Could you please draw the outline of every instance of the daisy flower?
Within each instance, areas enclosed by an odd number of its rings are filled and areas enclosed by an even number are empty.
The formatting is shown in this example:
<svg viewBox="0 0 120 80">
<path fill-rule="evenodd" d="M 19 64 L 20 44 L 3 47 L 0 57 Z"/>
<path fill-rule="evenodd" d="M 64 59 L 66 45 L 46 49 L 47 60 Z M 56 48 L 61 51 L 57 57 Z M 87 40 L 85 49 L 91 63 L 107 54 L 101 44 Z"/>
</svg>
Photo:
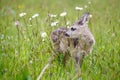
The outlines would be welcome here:
<svg viewBox="0 0 120 80">
<path fill-rule="evenodd" d="M 62 17 L 66 16 L 67 14 L 67 12 L 63 12 L 59 15 Z"/>
<path fill-rule="evenodd" d="M 42 32 L 41 35 L 42 38 L 44 38 L 48 35 L 47 34 L 46 32 Z"/>
<path fill-rule="evenodd" d="M 57 15 L 51 14 L 47 15 L 52 18 L 55 17 L 57 17 Z"/>
<path fill-rule="evenodd" d="M 54 21 L 56 22 L 52 22 L 51 25 L 51 26 L 55 26 L 60 22 L 58 21 Z"/>
<path fill-rule="evenodd" d="M 29 21 L 33 20 L 31 19 L 33 18 L 29 18 Z"/>
<path fill-rule="evenodd" d="M 20 13 L 19 16 L 22 17 L 26 15 L 26 13 L 24 12 L 22 13 Z"/>
<path fill-rule="evenodd" d="M 88 8 L 87 4 L 86 6 L 85 4 L 84 8 Z"/>
<path fill-rule="evenodd" d="M 76 6 L 75 9 L 79 11 L 83 10 L 83 8 L 81 7 Z"/>
<path fill-rule="evenodd" d="M 32 18 L 35 18 L 39 16 L 39 14 L 37 13 L 33 15 Z"/>
<path fill-rule="evenodd" d="M 90 18 L 92 18 L 92 14 L 90 14 Z"/>
<path fill-rule="evenodd" d="M 91 1 L 89 1 L 88 4 L 91 4 Z"/>
<path fill-rule="evenodd" d="M 15 26 L 19 26 L 20 24 L 20 22 L 19 21 L 15 21 L 14 24 Z"/>
</svg>

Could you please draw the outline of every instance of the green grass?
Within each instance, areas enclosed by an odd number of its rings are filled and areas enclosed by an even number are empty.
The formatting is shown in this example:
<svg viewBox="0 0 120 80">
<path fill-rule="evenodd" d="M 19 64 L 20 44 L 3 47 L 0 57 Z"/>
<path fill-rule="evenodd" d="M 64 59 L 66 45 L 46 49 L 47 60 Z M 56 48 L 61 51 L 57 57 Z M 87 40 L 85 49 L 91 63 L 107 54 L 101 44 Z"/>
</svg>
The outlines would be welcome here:
<svg viewBox="0 0 120 80">
<path fill-rule="evenodd" d="M 119 5 L 120 1 L 118 0 L 91 0 L 91 5 L 90 3 L 89 5 L 87 0 L 0 0 L 0 80 L 36 80 L 43 67 L 47 64 L 48 60 L 49 56 L 50 57 L 52 52 L 51 45 L 49 37 L 52 30 L 56 29 L 61 26 L 65 25 L 65 23 L 64 18 L 59 16 L 60 13 L 65 11 L 67 12 L 66 19 L 66 20 L 70 22 L 69 26 L 70 25 L 75 21 L 85 12 L 90 12 L 93 16 L 90 21 L 89 26 L 89 27 L 95 38 L 96 42 L 96 43 L 91 54 L 87 56 L 84 60 L 84 62 L 82 68 L 82 80 L 120 80 L 120 7 Z M 65 67 L 64 68 L 62 64 L 60 64 L 59 60 L 56 60 L 53 64 L 45 73 L 42 78 L 42 80 L 69 80 L 73 78 L 75 73 L 73 61 L 70 59 L 69 65 Z M 88 5 L 87 9 L 84 8 L 84 10 L 79 12 L 79 17 L 78 15 L 78 11 L 74 10 L 76 6 L 84 7 L 84 5 Z M 54 19 L 49 20 L 48 15 L 48 13 L 52 13 L 57 15 L 57 18 L 52 18 Z M 59 22 L 57 26 L 51 27 L 50 24 L 51 21 L 57 21 L 55 20 L 59 20 Z M 29 18 L 35 14 L 35 13 L 39 13 L 38 17 L 29 21 Z M 47 33 L 47 36 L 44 38 L 45 42 L 41 36 L 42 31 Z M 20 12 L 25 12 L 28 14 L 27 15 L 23 17 L 19 17 Z M 20 24 L 18 27 L 14 25 L 15 20 L 20 22 Z"/>
</svg>

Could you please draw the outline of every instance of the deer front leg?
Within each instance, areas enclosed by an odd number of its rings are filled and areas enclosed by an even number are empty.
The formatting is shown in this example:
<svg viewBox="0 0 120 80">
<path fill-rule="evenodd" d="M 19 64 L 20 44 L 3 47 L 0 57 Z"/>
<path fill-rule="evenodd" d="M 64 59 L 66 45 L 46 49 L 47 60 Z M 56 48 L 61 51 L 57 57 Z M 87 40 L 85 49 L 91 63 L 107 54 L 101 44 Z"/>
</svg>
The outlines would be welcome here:
<svg viewBox="0 0 120 80">
<path fill-rule="evenodd" d="M 66 66 L 67 62 L 68 59 L 69 61 L 70 53 L 68 52 L 66 52 L 64 56 L 63 61 L 64 66 Z"/>
<path fill-rule="evenodd" d="M 79 56 L 75 56 L 74 58 L 73 56 L 75 69 L 76 74 L 73 78 L 72 80 L 81 80 L 80 77 L 81 79 L 81 75 L 80 62 L 80 57 Z"/>
<path fill-rule="evenodd" d="M 82 71 L 81 70 L 82 65 L 84 57 L 84 54 L 82 52 L 73 57 L 74 61 L 75 68 L 76 74 L 75 78 L 73 79 L 77 79 L 76 78 L 80 80 L 81 78 Z"/>
<path fill-rule="evenodd" d="M 80 57 L 79 56 L 75 56 L 74 58 L 74 62 L 76 75 L 77 78 L 81 76 L 81 72 L 80 65 Z"/>
</svg>

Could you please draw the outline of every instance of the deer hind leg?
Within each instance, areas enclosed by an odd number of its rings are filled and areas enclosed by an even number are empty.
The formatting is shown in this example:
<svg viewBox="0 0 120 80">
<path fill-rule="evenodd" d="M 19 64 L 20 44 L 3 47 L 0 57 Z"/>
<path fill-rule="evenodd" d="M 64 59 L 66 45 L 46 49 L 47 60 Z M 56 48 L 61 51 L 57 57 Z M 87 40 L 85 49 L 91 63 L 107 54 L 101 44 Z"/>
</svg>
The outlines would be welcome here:
<svg viewBox="0 0 120 80">
<path fill-rule="evenodd" d="M 75 56 L 73 57 L 75 69 L 76 74 L 73 78 L 72 80 L 76 80 L 80 78 L 81 76 L 81 75 L 80 62 L 80 57 L 79 56 Z"/>
</svg>

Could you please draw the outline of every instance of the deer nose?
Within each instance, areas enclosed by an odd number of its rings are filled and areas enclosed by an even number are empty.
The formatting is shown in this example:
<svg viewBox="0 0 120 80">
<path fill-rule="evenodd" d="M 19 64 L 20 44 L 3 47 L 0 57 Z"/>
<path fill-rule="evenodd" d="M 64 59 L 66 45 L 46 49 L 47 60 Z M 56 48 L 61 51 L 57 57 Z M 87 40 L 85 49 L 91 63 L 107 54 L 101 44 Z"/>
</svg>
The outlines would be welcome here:
<svg viewBox="0 0 120 80">
<path fill-rule="evenodd" d="M 69 34 L 65 33 L 66 38 L 67 37 L 70 37 Z"/>
</svg>

